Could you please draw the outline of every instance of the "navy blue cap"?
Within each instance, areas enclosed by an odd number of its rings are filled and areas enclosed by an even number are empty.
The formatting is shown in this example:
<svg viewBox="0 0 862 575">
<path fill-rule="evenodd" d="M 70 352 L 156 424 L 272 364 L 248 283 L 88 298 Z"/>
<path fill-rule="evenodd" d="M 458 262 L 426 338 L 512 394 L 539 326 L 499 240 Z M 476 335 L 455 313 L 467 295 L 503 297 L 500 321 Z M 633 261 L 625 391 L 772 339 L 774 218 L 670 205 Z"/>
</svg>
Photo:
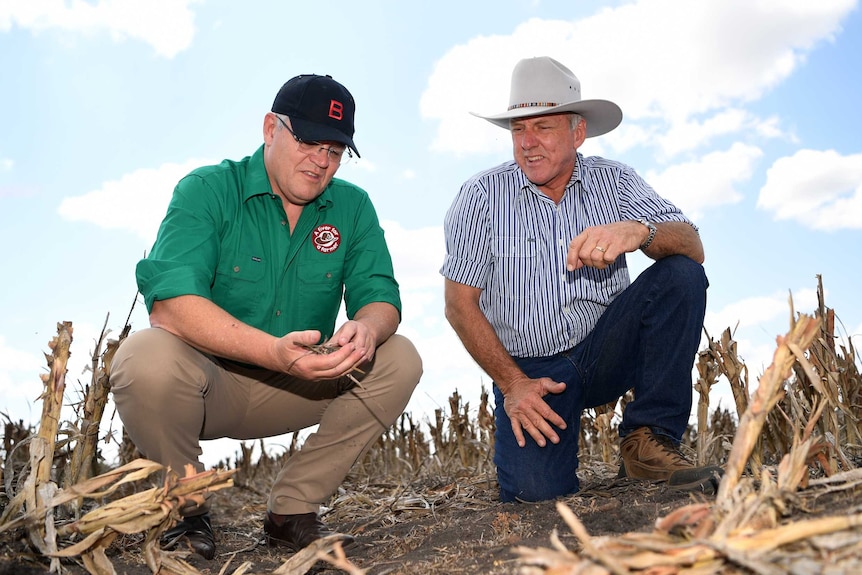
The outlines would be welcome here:
<svg viewBox="0 0 862 575">
<path fill-rule="evenodd" d="M 300 139 L 307 141 L 334 141 L 350 147 L 359 158 L 359 153 L 353 141 L 354 127 L 355 103 L 353 97 L 347 89 L 328 75 L 304 74 L 295 77 L 284 84 L 276 95 L 272 108 L 272 112 L 289 116 L 293 130 Z"/>
</svg>

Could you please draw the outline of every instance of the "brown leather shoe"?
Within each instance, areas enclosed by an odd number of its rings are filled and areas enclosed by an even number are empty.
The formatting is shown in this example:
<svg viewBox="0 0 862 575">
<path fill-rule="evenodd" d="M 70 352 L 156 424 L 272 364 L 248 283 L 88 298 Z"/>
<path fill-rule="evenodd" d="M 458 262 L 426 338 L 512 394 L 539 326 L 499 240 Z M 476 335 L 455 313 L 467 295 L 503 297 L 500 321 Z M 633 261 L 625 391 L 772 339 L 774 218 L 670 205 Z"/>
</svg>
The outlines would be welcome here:
<svg viewBox="0 0 862 575">
<path fill-rule="evenodd" d="M 285 546 L 294 551 L 298 551 L 319 539 L 332 535 L 340 535 L 342 544 L 345 547 L 353 543 L 354 539 L 351 535 L 338 533 L 331 530 L 320 520 L 316 513 L 312 512 L 303 514 L 280 515 L 267 511 L 264 521 L 264 529 L 266 536 L 267 544 L 271 546 Z"/>
<path fill-rule="evenodd" d="M 160 541 L 162 549 L 169 550 L 177 548 L 188 547 L 194 552 L 208 560 L 214 559 L 215 551 L 215 539 L 209 515 L 204 514 L 196 516 L 185 517 L 172 528 L 162 534 Z"/>
<path fill-rule="evenodd" d="M 671 438 L 654 433 L 647 427 L 641 427 L 625 437 L 620 445 L 621 467 L 617 476 L 658 481 L 666 481 L 670 487 L 681 490 L 702 492 L 708 494 L 716 493 L 724 469 L 714 465 L 698 467 L 688 461 Z"/>
</svg>

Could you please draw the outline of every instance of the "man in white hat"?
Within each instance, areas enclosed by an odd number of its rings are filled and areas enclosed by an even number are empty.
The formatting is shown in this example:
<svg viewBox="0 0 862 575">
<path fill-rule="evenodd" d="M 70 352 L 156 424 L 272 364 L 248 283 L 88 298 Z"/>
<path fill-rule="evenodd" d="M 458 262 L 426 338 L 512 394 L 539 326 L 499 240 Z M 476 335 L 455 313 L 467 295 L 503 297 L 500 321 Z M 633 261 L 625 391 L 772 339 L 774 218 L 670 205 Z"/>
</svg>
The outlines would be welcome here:
<svg viewBox="0 0 862 575">
<path fill-rule="evenodd" d="M 704 252 L 696 227 L 675 205 L 660 196 L 629 166 L 599 157 L 585 157 L 577 151 L 586 138 L 607 133 L 618 126 L 623 116 L 617 104 L 604 100 L 582 100 L 579 81 L 569 69 L 549 57 L 522 59 L 513 70 L 508 111 L 483 118 L 511 132 L 515 159 L 475 175 L 464 183 L 447 214 L 445 224 L 447 254 L 441 272 L 445 277 L 446 316 L 468 351 L 494 382 L 496 428 L 495 458 L 502 501 L 539 501 L 577 492 L 579 424 L 582 410 L 612 402 L 633 388 L 635 400 L 627 405 L 618 431 L 622 439 L 620 477 L 666 481 L 675 488 L 715 492 L 721 468 L 693 466 L 678 449 L 693 405 L 691 374 L 705 312 L 707 281 L 703 268 Z M 630 283 L 625 254 L 639 249 L 656 261 Z"/>
</svg>

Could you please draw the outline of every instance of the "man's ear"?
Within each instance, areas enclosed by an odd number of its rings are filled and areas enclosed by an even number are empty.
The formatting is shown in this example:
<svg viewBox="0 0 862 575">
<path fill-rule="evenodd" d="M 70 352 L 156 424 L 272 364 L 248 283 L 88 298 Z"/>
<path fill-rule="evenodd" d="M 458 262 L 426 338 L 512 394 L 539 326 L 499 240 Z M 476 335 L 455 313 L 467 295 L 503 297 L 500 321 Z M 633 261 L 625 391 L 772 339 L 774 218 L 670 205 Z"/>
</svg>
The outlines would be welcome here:
<svg viewBox="0 0 862 575">
<path fill-rule="evenodd" d="M 586 138 L 586 125 L 587 121 L 586 118 L 581 117 L 580 121 L 575 129 L 574 148 L 577 149 L 583 144 Z"/>
<path fill-rule="evenodd" d="M 274 137 L 274 134 L 277 128 L 278 121 L 274 113 L 270 112 L 265 115 L 263 123 L 263 136 L 265 145 L 270 145 Z"/>
</svg>

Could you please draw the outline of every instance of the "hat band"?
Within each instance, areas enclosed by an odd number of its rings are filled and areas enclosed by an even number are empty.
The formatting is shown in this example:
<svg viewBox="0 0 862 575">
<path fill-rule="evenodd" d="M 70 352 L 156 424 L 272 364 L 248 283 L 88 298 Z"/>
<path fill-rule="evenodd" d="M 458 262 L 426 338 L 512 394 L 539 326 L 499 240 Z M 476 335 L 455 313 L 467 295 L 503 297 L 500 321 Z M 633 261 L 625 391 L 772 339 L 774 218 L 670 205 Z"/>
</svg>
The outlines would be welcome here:
<svg viewBox="0 0 862 575">
<path fill-rule="evenodd" d="M 526 103 L 516 104 L 508 107 L 509 111 L 516 109 L 528 107 L 554 107 L 560 104 L 556 102 L 528 102 Z"/>
</svg>

